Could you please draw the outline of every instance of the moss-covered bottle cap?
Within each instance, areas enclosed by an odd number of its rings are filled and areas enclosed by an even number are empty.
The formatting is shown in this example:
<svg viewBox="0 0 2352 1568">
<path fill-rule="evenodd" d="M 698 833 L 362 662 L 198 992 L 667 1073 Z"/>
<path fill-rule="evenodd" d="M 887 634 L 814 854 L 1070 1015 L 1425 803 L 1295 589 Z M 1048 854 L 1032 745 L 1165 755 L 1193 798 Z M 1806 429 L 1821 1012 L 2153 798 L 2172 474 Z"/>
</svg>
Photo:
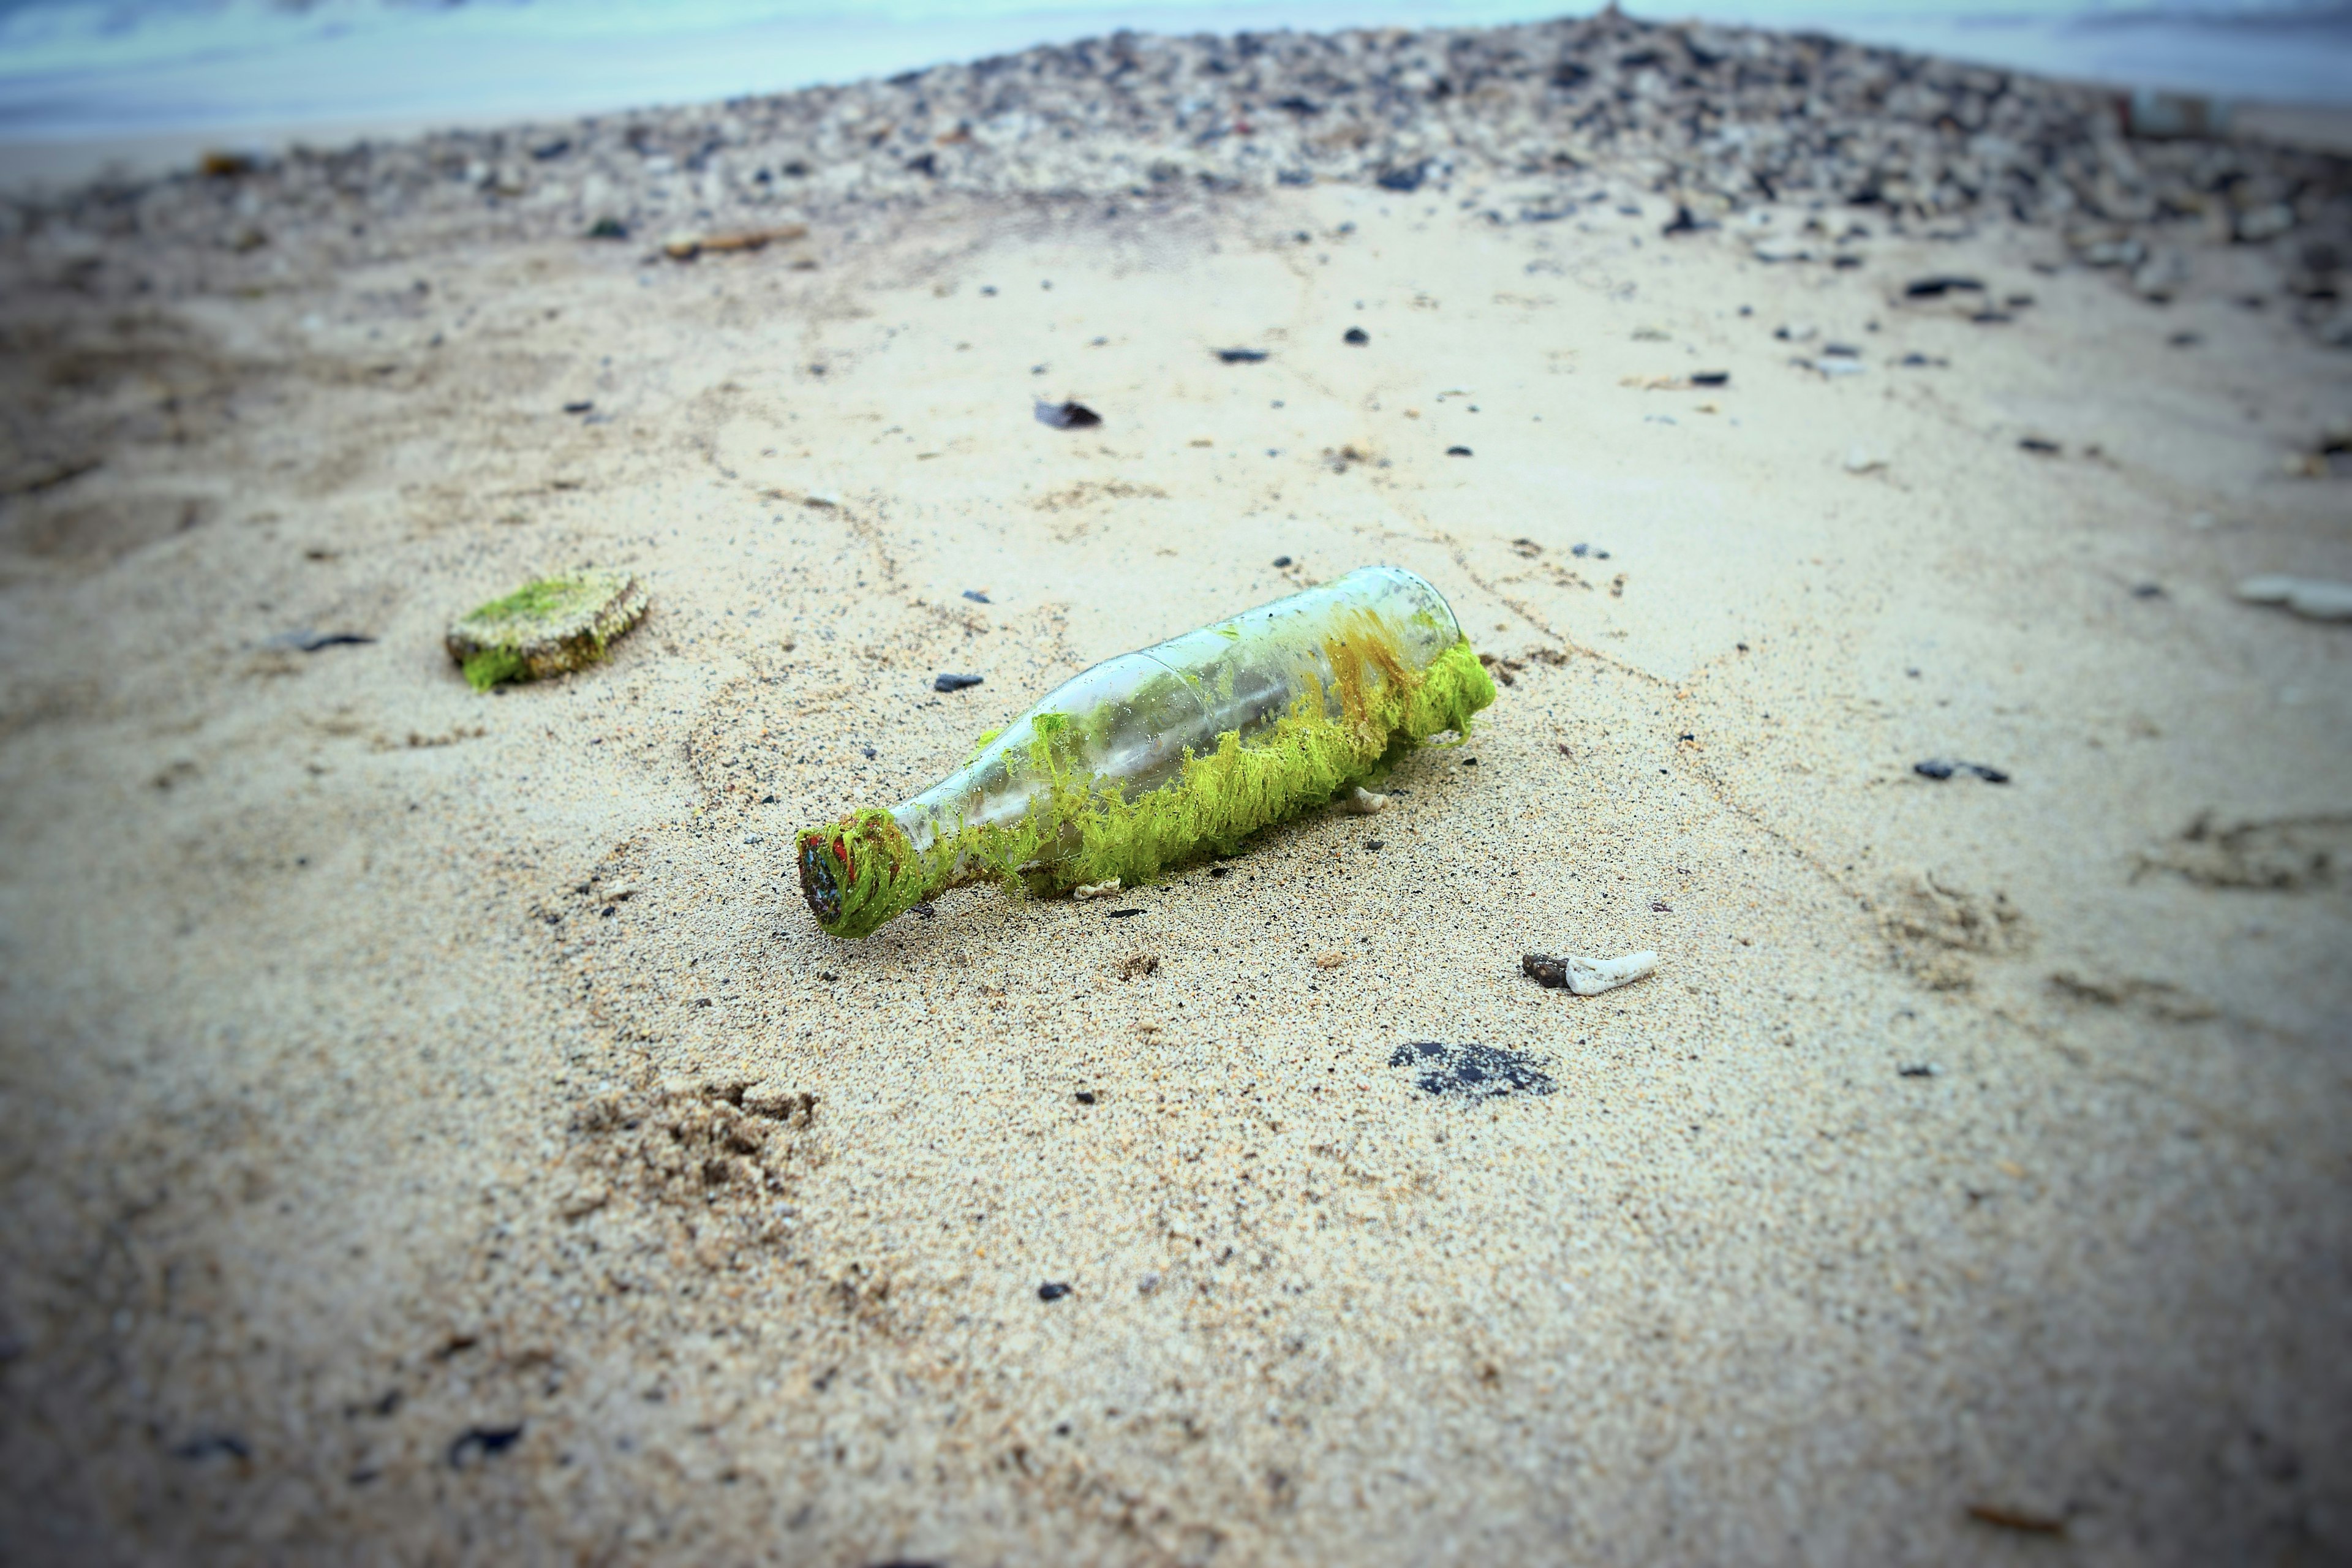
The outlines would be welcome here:
<svg viewBox="0 0 2352 1568">
<path fill-rule="evenodd" d="M 648 604 L 646 590 L 626 572 L 591 569 L 533 581 L 505 596 L 481 605 L 453 625 L 446 637 L 446 647 L 476 690 L 487 690 L 503 682 L 541 679 L 585 667 L 604 658 L 609 644 L 641 621 Z"/>
</svg>

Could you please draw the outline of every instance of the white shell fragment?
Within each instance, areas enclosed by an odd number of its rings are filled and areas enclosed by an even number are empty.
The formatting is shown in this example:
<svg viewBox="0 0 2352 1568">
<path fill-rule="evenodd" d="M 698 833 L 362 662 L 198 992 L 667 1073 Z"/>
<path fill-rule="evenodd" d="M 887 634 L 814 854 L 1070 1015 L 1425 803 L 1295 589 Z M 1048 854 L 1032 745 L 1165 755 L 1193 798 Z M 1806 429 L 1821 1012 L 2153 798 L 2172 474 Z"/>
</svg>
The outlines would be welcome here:
<svg viewBox="0 0 2352 1568">
<path fill-rule="evenodd" d="M 2352 620 L 2352 584 L 2327 580 L 2281 575 L 2263 575 L 2247 578 L 2237 584 L 2237 596 L 2249 603 L 2281 605 L 2295 614 L 2316 620 Z"/>
<path fill-rule="evenodd" d="M 1576 954 L 1554 956 L 1528 952 L 1523 959 L 1523 973 L 1549 987 L 1567 989 L 1572 994 L 1590 995 L 1611 990 L 1651 975 L 1656 968 L 1657 954 L 1648 950 L 1605 959 Z"/>
<path fill-rule="evenodd" d="M 1391 803 L 1389 795 L 1376 793 L 1360 786 L 1354 786 L 1349 795 L 1339 801 L 1342 809 L 1353 814 L 1368 816 L 1375 814 L 1386 808 Z"/>
<path fill-rule="evenodd" d="M 1074 889 L 1072 897 L 1078 900 L 1090 900 L 1108 898 L 1117 894 L 1123 889 L 1120 879 L 1114 877 L 1104 881 L 1092 884 L 1082 884 Z"/>
</svg>

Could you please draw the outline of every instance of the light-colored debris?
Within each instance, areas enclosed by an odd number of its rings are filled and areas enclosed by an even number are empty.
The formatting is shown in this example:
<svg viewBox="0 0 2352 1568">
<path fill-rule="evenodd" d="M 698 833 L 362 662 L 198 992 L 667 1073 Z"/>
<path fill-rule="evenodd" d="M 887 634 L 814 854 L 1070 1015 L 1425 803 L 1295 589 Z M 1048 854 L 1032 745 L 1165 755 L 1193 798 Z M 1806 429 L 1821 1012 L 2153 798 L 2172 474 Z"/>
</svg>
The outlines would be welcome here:
<svg viewBox="0 0 2352 1568">
<path fill-rule="evenodd" d="M 689 260 L 703 253 L 758 250 L 772 243 L 792 241 L 806 237 L 807 226 L 794 223 L 766 228 L 709 235 L 689 231 L 679 232 L 667 237 L 663 244 L 664 253 L 676 260 Z"/>
<path fill-rule="evenodd" d="M 1339 802 L 1343 810 L 1358 815 L 1370 816 L 1384 810 L 1391 803 L 1389 795 L 1373 792 L 1361 786 L 1355 786 Z"/>
<path fill-rule="evenodd" d="M 2314 620 L 2352 620 L 2352 584 L 2329 580 L 2274 574 L 2250 577 L 2237 584 L 2237 596 L 2249 603 L 2282 605 L 2294 613 Z"/>
<path fill-rule="evenodd" d="M 1844 458 L 1844 469 L 1851 474 L 1861 475 L 1885 469 L 1888 466 L 1888 459 L 1858 444 L 1850 447 Z"/>
<path fill-rule="evenodd" d="M 1073 891 L 1073 898 L 1079 900 L 1095 900 L 1113 897 L 1123 889 L 1120 879 L 1115 877 L 1101 882 L 1079 885 Z"/>
<path fill-rule="evenodd" d="M 1548 986 L 1565 989 L 1577 995 L 1596 994 L 1647 977 L 1656 970 L 1657 953 L 1645 950 L 1612 958 L 1599 958 L 1579 954 L 1549 955 L 1530 952 L 1523 957 L 1523 973 Z"/>
</svg>

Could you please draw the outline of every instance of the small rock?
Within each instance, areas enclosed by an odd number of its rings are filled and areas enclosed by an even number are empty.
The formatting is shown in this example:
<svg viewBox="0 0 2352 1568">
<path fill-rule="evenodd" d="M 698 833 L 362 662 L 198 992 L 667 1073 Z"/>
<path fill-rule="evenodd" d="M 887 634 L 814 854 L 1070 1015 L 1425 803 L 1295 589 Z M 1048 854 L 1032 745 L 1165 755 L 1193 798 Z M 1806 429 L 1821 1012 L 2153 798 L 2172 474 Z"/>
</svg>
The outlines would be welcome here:
<svg viewBox="0 0 2352 1568">
<path fill-rule="evenodd" d="M 1920 776 L 1937 781 L 1947 780 L 1958 773 L 1968 773 L 1990 784 L 2006 784 L 2011 776 L 2004 771 L 1987 764 L 1932 758 L 1915 763 L 1912 771 Z"/>
<path fill-rule="evenodd" d="M 1073 889 L 1073 899 L 1083 900 L 1108 898 L 1114 896 L 1123 889 L 1120 879 L 1115 877 L 1101 882 L 1079 885 Z"/>
<path fill-rule="evenodd" d="M 2299 616 L 2316 620 L 2352 620 L 2352 583 L 2275 574 L 2249 577 L 2236 586 L 2237 596 L 2247 603 L 2281 605 Z"/>
<path fill-rule="evenodd" d="M 1983 291 L 1984 286 L 1979 280 L 1969 277 L 1951 275 L 1937 275 L 1913 280 L 1905 287 L 1906 298 L 1917 299 L 1939 298 L 1952 291 Z"/>
<path fill-rule="evenodd" d="M 937 692 L 949 693 L 959 691 L 982 684 L 984 677 L 975 674 L 964 674 L 943 672 L 935 677 L 932 689 Z"/>
<path fill-rule="evenodd" d="M 1058 405 L 1039 401 L 1034 405 L 1034 416 L 1039 422 L 1058 429 L 1073 429 L 1097 426 L 1103 423 L 1100 415 L 1076 401 L 1066 401 Z"/>
<path fill-rule="evenodd" d="M 510 1426 L 474 1426 L 462 1434 L 451 1443 L 447 1450 L 447 1462 L 451 1468 L 464 1468 L 469 1461 L 480 1459 L 504 1452 L 520 1440 L 524 1431 L 523 1424 L 519 1423 Z"/>
<path fill-rule="evenodd" d="M 2037 437 L 2020 437 L 2017 444 L 2020 449 L 2039 455 L 2057 455 L 2063 449 L 2059 443 Z"/>
<path fill-rule="evenodd" d="M 1272 565 L 1277 569 L 1286 569 L 1293 565 L 1293 558 L 1287 555 L 1283 555 L 1274 559 Z"/>
<path fill-rule="evenodd" d="M 1214 353 L 1221 363 L 1229 364 L 1262 363 L 1269 357 L 1267 351 L 1237 347 L 1214 350 Z"/>
<path fill-rule="evenodd" d="M 991 604 L 992 601 L 983 590 L 964 590 L 961 595 L 969 601 L 984 605 Z"/>
<path fill-rule="evenodd" d="M 1577 995 L 1595 994 L 1643 979 L 1654 972 L 1658 954 L 1649 950 L 1604 960 L 1574 953 L 1556 956 L 1531 952 L 1523 956 L 1523 973 L 1551 988 L 1563 988 Z"/>
<path fill-rule="evenodd" d="M 1730 373 L 1727 371 L 1701 371 L 1693 373 L 1690 378 L 1692 385 L 1701 387 L 1719 387 L 1727 385 L 1730 378 Z"/>
<path fill-rule="evenodd" d="M 1368 344 L 1370 341 L 1368 333 L 1361 327 L 1350 327 L 1343 335 L 1343 342 L 1349 344 L 1360 346 Z"/>
<path fill-rule="evenodd" d="M 263 645 L 267 647 L 287 649 L 307 653 L 313 653 L 328 647 L 344 646 L 362 646 L 373 644 L 377 639 L 373 637 L 355 633 L 331 633 L 301 628 L 275 635 Z"/>
<path fill-rule="evenodd" d="M 1353 786 L 1339 803 L 1342 809 L 1352 814 L 1369 816 L 1385 809 L 1391 803 L 1389 795 L 1377 793 L 1360 786 Z"/>
<path fill-rule="evenodd" d="M 1449 447 L 1446 450 L 1447 456 L 1467 458 L 1474 455 L 1471 448 L 1465 446 L 1456 445 Z"/>
<path fill-rule="evenodd" d="M 1071 1286 L 1063 1282 L 1046 1282 L 1040 1285 L 1037 1291 L 1038 1299 L 1045 1302 L 1053 1302 L 1066 1298 L 1071 1294 Z"/>
</svg>

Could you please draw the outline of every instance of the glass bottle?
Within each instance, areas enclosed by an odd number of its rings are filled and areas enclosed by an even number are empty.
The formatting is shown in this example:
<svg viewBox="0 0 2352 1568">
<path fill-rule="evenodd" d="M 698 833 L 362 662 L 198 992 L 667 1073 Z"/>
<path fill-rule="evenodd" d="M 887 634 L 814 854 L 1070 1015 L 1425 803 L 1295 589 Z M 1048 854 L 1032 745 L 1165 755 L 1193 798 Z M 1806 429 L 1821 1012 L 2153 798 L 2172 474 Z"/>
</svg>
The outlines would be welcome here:
<svg viewBox="0 0 2352 1568">
<path fill-rule="evenodd" d="M 952 887 L 990 879 L 1044 893 L 1117 879 L 1132 886 L 1205 854 L 1230 852 L 1247 834 L 1334 796 L 1402 750 L 1443 731 L 1466 732 L 1473 714 L 1494 700 L 1495 689 L 1444 599 L 1426 580 L 1400 567 L 1372 566 L 1090 668 L 1055 689 L 1002 731 L 985 735 L 965 765 L 891 810 L 867 808 L 797 836 L 803 894 L 823 928 L 838 937 L 863 937 L 898 913 Z"/>
</svg>

